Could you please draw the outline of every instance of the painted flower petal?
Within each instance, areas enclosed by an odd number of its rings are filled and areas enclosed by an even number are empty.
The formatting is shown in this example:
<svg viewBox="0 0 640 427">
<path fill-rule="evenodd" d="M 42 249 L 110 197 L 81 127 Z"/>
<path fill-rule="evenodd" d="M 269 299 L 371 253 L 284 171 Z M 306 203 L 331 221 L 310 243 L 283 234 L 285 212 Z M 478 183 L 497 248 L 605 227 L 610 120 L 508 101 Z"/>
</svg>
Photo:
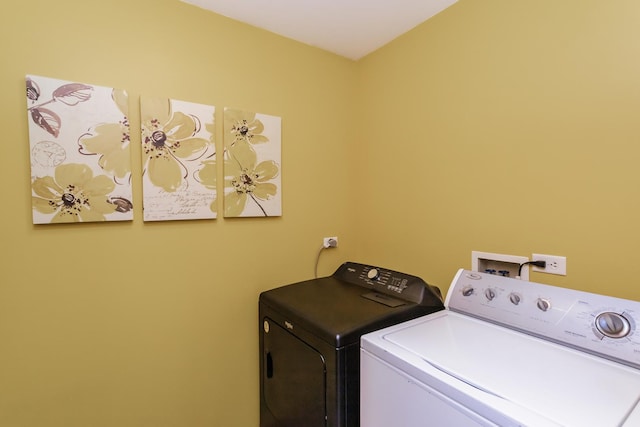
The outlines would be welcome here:
<svg viewBox="0 0 640 427">
<path fill-rule="evenodd" d="M 59 198 L 63 191 L 63 190 L 55 181 L 52 177 L 48 176 L 44 177 L 35 179 L 32 184 L 32 188 L 35 194 L 43 198 L 50 200 L 57 198 Z"/>
<path fill-rule="evenodd" d="M 226 217 L 235 217 L 240 216 L 244 209 L 246 204 L 247 199 L 247 195 L 244 193 L 239 193 L 233 192 L 226 195 L 224 199 L 224 213 Z"/>
<path fill-rule="evenodd" d="M 272 160 L 267 160 L 269 161 L 264 161 L 257 165 L 254 171 L 257 176 L 257 181 L 264 182 L 270 180 L 274 178 L 278 175 L 279 171 L 279 167 L 277 163 Z"/>
<path fill-rule="evenodd" d="M 55 171 L 55 181 L 62 186 L 72 185 L 77 186 L 82 188 L 86 182 L 88 182 L 93 176 L 93 172 L 87 165 L 70 163 L 71 164 L 63 164 L 57 167 Z"/>
<path fill-rule="evenodd" d="M 208 144 L 208 140 L 200 138 L 191 138 L 189 139 L 181 140 L 179 146 L 173 150 L 175 156 L 183 159 L 188 158 L 197 153 L 202 151 L 206 148 Z"/>
<path fill-rule="evenodd" d="M 117 89 L 113 89 L 112 94 L 112 98 L 118 107 L 125 117 L 128 117 L 129 106 L 128 105 L 128 95 L 125 90 Z"/>
<path fill-rule="evenodd" d="M 181 140 L 193 136 L 199 129 L 199 121 L 194 120 L 194 117 L 180 112 L 175 112 L 169 121 L 164 123 L 164 133 L 170 138 L 176 140 Z"/>
<path fill-rule="evenodd" d="M 80 217 L 76 214 L 72 214 L 65 210 L 61 210 L 52 218 L 51 223 L 73 223 L 80 222 Z"/>
<path fill-rule="evenodd" d="M 210 134 L 210 142 L 215 145 L 215 135 L 216 133 L 215 128 L 216 130 L 215 121 L 215 117 L 212 117 L 212 122 L 208 123 L 205 124 L 205 128 Z"/>
<path fill-rule="evenodd" d="M 253 134 L 250 140 L 251 143 L 254 144 L 264 143 L 269 142 L 269 140 L 266 136 L 258 134 Z"/>
<path fill-rule="evenodd" d="M 249 141 L 253 144 L 261 143 L 265 143 L 269 141 L 267 137 L 261 134 L 264 130 L 264 126 L 262 122 L 257 119 L 249 123 L 249 134 L 250 136 Z"/>
<path fill-rule="evenodd" d="M 217 174 L 217 165 L 215 160 L 208 160 L 202 162 L 203 166 L 198 172 L 198 178 L 201 183 L 207 188 L 216 190 Z"/>
<path fill-rule="evenodd" d="M 141 98 L 140 102 L 141 106 L 141 120 L 143 124 L 154 119 L 158 120 L 162 125 L 168 122 L 171 116 L 171 111 L 170 100 L 167 98 Z"/>
<path fill-rule="evenodd" d="M 255 113 L 236 109 L 226 108 L 224 111 L 224 143 L 226 147 L 230 147 L 239 138 L 238 134 L 233 130 L 235 128 L 246 122 L 248 127 L 255 118 Z"/>
<path fill-rule="evenodd" d="M 127 147 L 122 147 L 118 150 L 101 157 L 99 161 L 99 164 L 105 171 L 113 173 L 113 175 L 119 178 L 123 178 L 131 172 L 130 163 L 131 165 L 130 156 L 130 151 Z"/>
<path fill-rule="evenodd" d="M 263 200 L 267 200 L 276 195 L 277 193 L 277 186 L 272 183 L 262 183 L 257 185 L 253 192 L 256 197 Z"/>
<path fill-rule="evenodd" d="M 230 108 L 226 108 L 224 111 L 224 115 L 225 121 L 225 129 L 229 129 L 231 128 L 226 126 L 228 124 L 233 124 L 237 122 L 243 121 L 247 121 L 247 123 L 254 121 L 255 117 L 255 113 L 247 111 Z"/>
<path fill-rule="evenodd" d="M 90 209 L 83 209 L 81 212 L 81 216 L 83 220 L 89 221 L 84 214 L 89 211 L 91 212 L 91 217 L 94 218 L 103 217 L 97 220 L 104 220 L 103 215 L 115 212 L 117 207 L 115 204 L 109 202 L 106 197 L 101 197 L 97 196 L 91 198 L 90 203 Z M 91 219 L 91 221 L 95 221 L 96 219 Z"/>
<path fill-rule="evenodd" d="M 80 218 L 82 222 L 96 222 L 105 221 L 106 219 L 104 215 L 101 211 L 93 209 L 82 209 L 79 213 Z"/>
<path fill-rule="evenodd" d="M 94 154 L 101 154 L 108 153 L 119 148 L 122 144 L 123 128 L 119 124 L 112 123 L 108 124 L 102 124 L 95 127 L 95 131 L 96 135 L 92 136 L 89 135 L 81 137 L 79 141 L 86 152 Z"/>
<path fill-rule="evenodd" d="M 175 192 L 180 186 L 182 182 L 182 171 L 177 161 L 170 157 L 163 157 L 159 158 L 153 158 L 149 159 L 148 170 L 150 180 L 154 185 L 162 188 L 168 192 Z"/>
<path fill-rule="evenodd" d="M 99 164 L 102 169 L 121 179 L 131 172 L 130 151 L 128 142 L 122 143 L 124 128 L 118 124 L 104 124 L 96 127 L 95 131 L 97 135 L 90 137 L 82 137 L 79 142 L 82 147 L 82 151 L 91 154 L 100 154 Z"/>
<path fill-rule="evenodd" d="M 264 126 L 262 122 L 260 120 L 254 119 L 253 121 L 249 122 L 249 127 L 252 134 L 262 133 L 264 130 Z"/>
<path fill-rule="evenodd" d="M 239 164 L 235 159 L 231 158 L 227 158 L 224 162 L 224 173 L 225 177 L 235 177 L 241 174 L 242 173 L 242 169 Z"/>
<path fill-rule="evenodd" d="M 243 140 L 237 142 L 234 146 L 229 148 L 228 151 L 231 156 L 239 165 L 241 169 L 253 169 L 256 163 L 257 159 L 257 155 L 255 151 L 252 146 L 248 143 Z"/>
<path fill-rule="evenodd" d="M 112 192 L 115 188 L 115 184 L 112 179 L 111 179 L 105 175 L 100 175 L 90 180 L 84 185 L 83 190 L 86 194 L 93 197 L 98 196 L 103 196 L 107 200 L 105 196 Z"/>
<path fill-rule="evenodd" d="M 255 118 L 256 113 L 232 109 L 226 109 L 224 119 L 224 140 L 225 146 L 229 147 L 233 145 L 238 141 L 245 140 L 253 144 L 256 144 L 268 142 L 269 140 L 266 136 L 261 134 L 264 130 L 264 125 L 260 120 Z M 245 132 L 241 133 L 237 129 L 246 126 Z"/>
<path fill-rule="evenodd" d="M 32 197 L 32 207 L 36 210 L 41 213 L 48 214 L 54 213 L 58 209 L 56 205 L 50 202 L 50 200 L 44 199 L 37 197 Z"/>
</svg>

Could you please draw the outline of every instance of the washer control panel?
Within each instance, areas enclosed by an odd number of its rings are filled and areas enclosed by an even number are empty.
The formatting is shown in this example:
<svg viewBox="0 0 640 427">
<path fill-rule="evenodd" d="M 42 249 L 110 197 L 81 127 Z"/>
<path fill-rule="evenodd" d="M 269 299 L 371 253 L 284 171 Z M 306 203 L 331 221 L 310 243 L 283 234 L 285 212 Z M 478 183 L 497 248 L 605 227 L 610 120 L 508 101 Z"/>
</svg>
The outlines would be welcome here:
<svg viewBox="0 0 640 427">
<path fill-rule="evenodd" d="M 632 366 L 640 368 L 640 331 L 636 330 L 640 322 L 640 302 L 547 285 L 461 269 L 454 278 L 446 298 L 445 305 L 450 310 L 466 314 L 594 354 Z"/>
</svg>

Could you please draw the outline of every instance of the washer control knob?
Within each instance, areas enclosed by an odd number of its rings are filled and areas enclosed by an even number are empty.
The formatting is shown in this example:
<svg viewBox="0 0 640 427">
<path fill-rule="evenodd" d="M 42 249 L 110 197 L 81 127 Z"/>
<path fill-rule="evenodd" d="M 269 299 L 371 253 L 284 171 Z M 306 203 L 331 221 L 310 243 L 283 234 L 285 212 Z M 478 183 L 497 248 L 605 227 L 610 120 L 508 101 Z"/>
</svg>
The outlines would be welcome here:
<svg viewBox="0 0 640 427">
<path fill-rule="evenodd" d="M 543 298 L 538 298 L 536 303 L 538 308 L 539 309 L 544 312 L 548 311 L 551 307 L 551 303 L 550 300 Z"/>
<path fill-rule="evenodd" d="M 509 298 L 510 302 L 514 305 L 519 305 L 519 302 L 520 304 L 522 298 L 520 294 L 516 293 L 511 293 L 509 296 Z"/>
<path fill-rule="evenodd" d="M 622 338 L 628 335 L 630 332 L 631 327 L 629 322 L 623 315 L 612 312 L 604 312 L 597 316 L 595 322 L 597 330 L 604 335 L 611 338 Z"/>
<path fill-rule="evenodd" d="M 367 277 L 371 280 L 378 280 L 380 276 L 379 270 L 375 268 L 371 268 L 367 273 Z"/>
<path fill-rule="evenodd" d="M 484 293 L 488 301 L 492 301 L 496 296 L 496 294 L 495 290 L 491 288 L 487 288 Z"/>
<path fill-rule="evenodd" d="M 470 296 L 474 293 L 474 289 L 473 286 L 467 285 L 469 286 L 465 286 L 462 290 L 462 295 L 466 297 Z"/>
</svg>

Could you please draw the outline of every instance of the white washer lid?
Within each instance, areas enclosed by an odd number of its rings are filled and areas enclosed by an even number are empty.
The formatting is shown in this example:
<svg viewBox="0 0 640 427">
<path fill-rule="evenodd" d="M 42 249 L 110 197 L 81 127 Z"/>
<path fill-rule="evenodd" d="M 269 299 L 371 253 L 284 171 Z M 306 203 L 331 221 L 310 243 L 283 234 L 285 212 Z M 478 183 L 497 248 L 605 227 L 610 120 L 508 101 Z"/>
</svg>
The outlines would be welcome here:
<svg viewBox="0 0 640 427">
<path fill-rule="evenodd" d="M 406 328 L 394 329 L 382 338 L 413 354 L 440 370 L 477 388 L 500 397 L 512 403 L 535 412 L 561 425 L 581 427 L 589 426 L 606 427 L 620 426 L 634 409 L 640 399 L 640 371 L 572 349 L 464 315 L 448 311 L 424 317 L 428 320 Z"/>
</svg>

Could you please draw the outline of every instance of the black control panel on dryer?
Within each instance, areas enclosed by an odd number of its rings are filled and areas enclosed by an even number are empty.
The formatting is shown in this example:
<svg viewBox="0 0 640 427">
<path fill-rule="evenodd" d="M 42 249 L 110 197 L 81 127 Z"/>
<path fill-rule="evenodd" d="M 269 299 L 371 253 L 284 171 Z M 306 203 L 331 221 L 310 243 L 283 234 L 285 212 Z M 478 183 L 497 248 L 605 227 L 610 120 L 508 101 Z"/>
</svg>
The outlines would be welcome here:
<svg viewBox="0 0 640 427">
<path fill-rule="evenodd" d="M 333 275 L 334 278 L 372 290 L 372 294 L 367 297 L 389 305 L 395 300 L 397 305 L 407 302 L 419 304 L 432 304 L 435 298 L 441 301 L 442 299 L 440 291 L 437 287 L 429 285 L 419 277 L 383 268 L 351 262 L 346 262 L 339 267 Z M 391 299 L 383 296 L 393 297 Z M 378 296 L 375 294 L 384 294 Z"/>
</svg>

